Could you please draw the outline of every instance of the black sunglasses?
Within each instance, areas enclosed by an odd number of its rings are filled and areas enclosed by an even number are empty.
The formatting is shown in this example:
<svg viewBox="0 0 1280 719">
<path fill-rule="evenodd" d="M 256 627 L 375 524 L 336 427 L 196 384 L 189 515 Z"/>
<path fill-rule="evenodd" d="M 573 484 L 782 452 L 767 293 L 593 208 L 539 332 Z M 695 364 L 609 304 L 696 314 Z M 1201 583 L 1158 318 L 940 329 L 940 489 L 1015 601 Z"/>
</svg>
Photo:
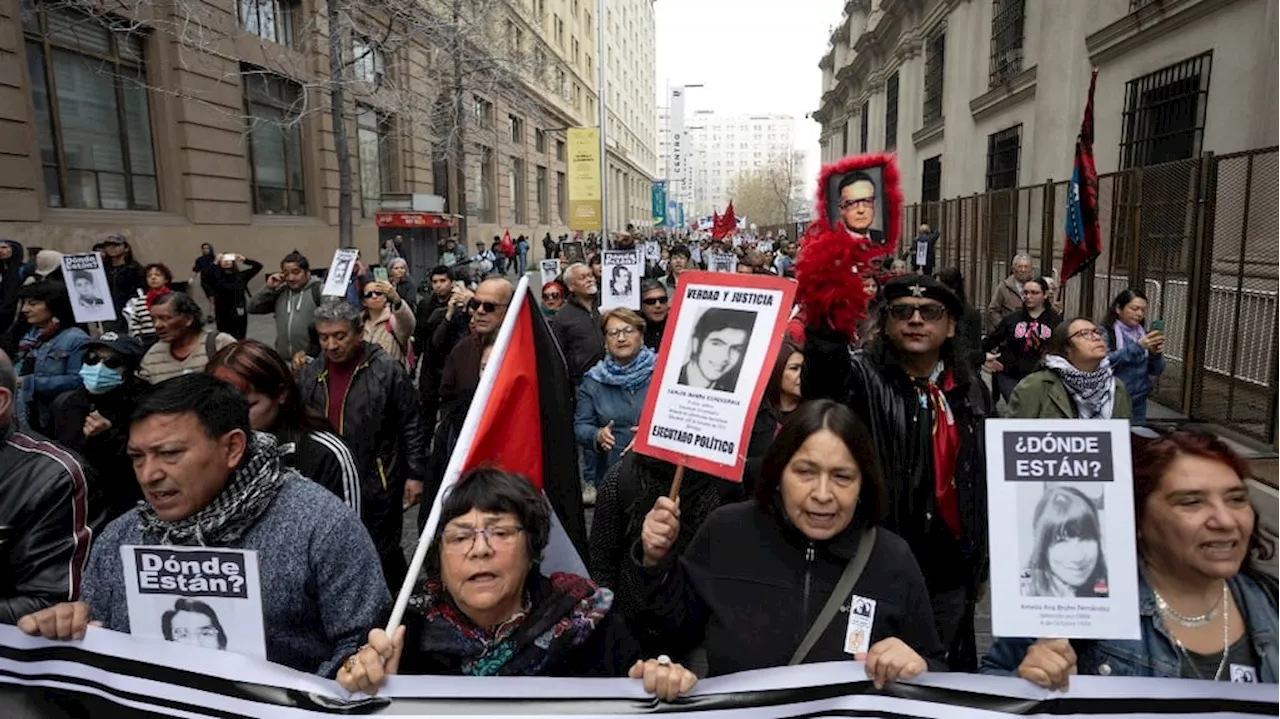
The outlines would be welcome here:
<svg viewBox="0 0 1280 719">
<path fill-rule="evenodd" d="M 497 308 L 501 307 L 506 308 L 507 304 L 503 303 L 487 302 L 483 302 L 473 298 L 469 301 L 467 306 L 470 311 L 474 312 L 482 308 L 486 314 L 495 312 Z"/>
<path fill-rule="evenodd" d="M 83 364 L 92 366 L 101 363 L 111 369 L 121 369 L 124 365 L 124 361 L 118 356 L 113 355 L 107 356 L 102 356 L 94 352 L 90 352 L 83 358 Z"/>
<path fill-rule="evenodd" d="M 363 294 L 363 298 L 367 299 L 384 296 L 384 293 L 376 291 L 368 291 Z"/>
<path fill-rule="evenodd" d="M 945 305 L 933 303 L 924 305 L 900 304 L 889 305 L 888 310 L 891 317 L 899 321 L 909 321 L 918 310 L 922 319 L 929 322 L 936 321 L 942 318 L 946 312 Z"/>
<path fill-rule="evenodd" d="M 645 298 L 642 300 L 645 305 L 656 305 L 665 304 L 668 302 L 668 298 L 664 296 L 665 297 L 659 297 Z"/>
<path fill-rule="evenodd" d="M 542 299 L 547 300 L 553 300 L 562 298 L 560 293 L 542 293 Z"/>
</svg>

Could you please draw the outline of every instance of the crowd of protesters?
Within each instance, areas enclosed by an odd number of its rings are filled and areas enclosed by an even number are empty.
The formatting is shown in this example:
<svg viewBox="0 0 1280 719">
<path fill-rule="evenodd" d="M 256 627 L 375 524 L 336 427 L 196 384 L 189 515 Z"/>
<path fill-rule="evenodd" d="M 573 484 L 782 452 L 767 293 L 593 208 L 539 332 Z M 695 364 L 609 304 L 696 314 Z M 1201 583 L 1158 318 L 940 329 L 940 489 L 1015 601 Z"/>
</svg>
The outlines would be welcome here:
<svg viewBox="0 0 1280 719">
<path fill-rule="evenodd" d="M 1073 673 L 1223 679 L 1222 661 L 1254 667 L 1259 681 L 1276 683 L 1277 582 L 1254 567 L 1269 554 L 1245 485 L 1247 466 L 1221 439 L 1185 430 L 1158 433 L 1136 425 L 1132 434 L 1142 639 L 1075 643 L 1051 637 L 1001 638 L 984 658 L 978 656 L 973 615 L 990 587 L 986 471 L 985 420 L 1001 414 L 1029 418 L 1145 418 L 1154 383 L 1165 367 L 1163 332 L 1146 324 L 1147 299 L 1134 289 L 1117 295 L 1102 322 L 1061 316 L 1051 281 L 1033 275 L 1030 257 L 1018 256 L 980 315 L 954 268 L 933 268 L 939 235 L 921 227 L 915 274 L 900 260 L 867 269 L 868 317 L 852 336 L 794 313 L 777 361 L 754 370 L 769 377 L 739 483 L 688 470 L 673 499 L 674 465 L 630 451 L 682 273 L 732 263 L 729 271 L 794 278 L 800 243 L 779 234 L 741 239 L 620 232 L 608 246 L 644 250 L 639 308 L 600 310 L 600 237 L 541 239 L 544 257 L 561 259 L 563 272 L 536 292 L 571 385 L 572 430 L 580 451 L 583 504 L 594 505 L 586 575 L 540 572 L 553 524 L 550 507 L 528 479 L 490 468 L 470 469 L 441 501 L 439 526 L 404 625 L 390 635 L 381 629 L 407 570 L 401 537 L 405 513 L 416 507 L 421 531 L 514 295 L 516 278 L 529 270 L 530 241 L 505 235 L 468 251 L 457 238 L 440 243 L 440 264 L 416 279 L 392 239 L 377 254 L 387 278 L 358 263 L 344 297 L 324 297 L 308 257 L 290 251 L 256 294 L 248 289 L 263 265 L 204 245 L 184 293 L 163 264 L 139 265 L 123 237 L 103 240 L 119 323 L 88 334 L 75 323 L 53 252 L 0 240 L 0 526 L 6 529 L 0 621 L 47 638 L 80 639 L 90 622 L 129 632 L 120 546 L 154 544 L 240 548 L 259 552 L 267 659 L 372 694 L 393 674 L 632 677 L 665 701 L 689 690 L 697 678 L 797 663 L 848 659 L 844 623 L 817 620 L 856 557 L 861 567 L 851 591 L 879 606 L 860 658 L 875 686 L 945 670 L 1015 675 L 1046 688 L 1063 688 Z M 274 315 L 274 342 L 245 339 L 250 313 Z M 1230 617 L 1225 637 L 1205 618 Z M 509 417 L 511 432 L 538 418 Z"/>
</svg>

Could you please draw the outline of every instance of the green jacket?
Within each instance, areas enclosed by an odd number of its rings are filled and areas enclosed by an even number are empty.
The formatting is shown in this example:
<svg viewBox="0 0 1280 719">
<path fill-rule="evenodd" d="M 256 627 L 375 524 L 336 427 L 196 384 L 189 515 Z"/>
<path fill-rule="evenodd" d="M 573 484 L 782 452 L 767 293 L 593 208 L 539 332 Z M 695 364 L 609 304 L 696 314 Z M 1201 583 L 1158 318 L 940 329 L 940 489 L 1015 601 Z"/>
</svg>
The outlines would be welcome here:
<svg viewBox="0 0 1280 719">
<path fill-rule="evenodd" d="M 1025 377 L 1016 387 L 1009 400 L 1009 418 L 1077 419 L 1077 411 L 1060 376 L 1051 370 L 1042 369 Z M 1132 419 L 1132 401 L 1122 381 L 1116 378 L 1116 390 L 1111 419 Z"/>
</svg>

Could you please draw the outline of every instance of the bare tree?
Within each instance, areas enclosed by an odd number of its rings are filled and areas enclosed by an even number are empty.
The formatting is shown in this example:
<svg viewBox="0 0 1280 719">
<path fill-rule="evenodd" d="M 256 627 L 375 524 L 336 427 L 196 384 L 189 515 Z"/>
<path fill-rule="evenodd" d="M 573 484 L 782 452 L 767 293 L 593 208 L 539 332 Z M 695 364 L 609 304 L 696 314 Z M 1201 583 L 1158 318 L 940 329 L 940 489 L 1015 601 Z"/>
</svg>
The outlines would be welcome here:
<svg viewBox="0 0 1280 719">
<path fill-rule="evenodd" d="M 733 199 L 736 214 L 760 226 L 780 224 L 790 221 L 796 209 L 796 189 L 801 183 L 799 161 L 794 152 L 775 156 L 764 166 L 738 174 L 730 184 L 730 195 Z"/>
</svg>

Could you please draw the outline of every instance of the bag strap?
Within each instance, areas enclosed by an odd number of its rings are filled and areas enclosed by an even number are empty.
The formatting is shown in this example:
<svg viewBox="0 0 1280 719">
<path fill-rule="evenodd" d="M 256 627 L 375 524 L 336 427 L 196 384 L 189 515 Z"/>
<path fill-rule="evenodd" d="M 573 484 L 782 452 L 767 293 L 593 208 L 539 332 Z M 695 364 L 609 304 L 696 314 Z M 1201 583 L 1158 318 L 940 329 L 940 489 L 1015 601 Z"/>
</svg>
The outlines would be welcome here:
<svg viewBox="0 0 1280 719">
<path fill-rule="evenodd" d="M 819 638 L 828 628 L 837 612 L 851 592 L 866 567 L 876 539 L 876 529 L 872 527 L 862 533 L 855 555 L 845 568 L 836 586 L 823 608 L 789 661 L 788 666 L 797 665 L 803 662 Z"/>
<path fill-rule="evenodd" d="M 216 342 L 218 333 L 214 330 L 207 333 L 205 337 L 205 346 L 207 358 L 211 358 L 216 354 L 217 350 Z"/>
</svg>

